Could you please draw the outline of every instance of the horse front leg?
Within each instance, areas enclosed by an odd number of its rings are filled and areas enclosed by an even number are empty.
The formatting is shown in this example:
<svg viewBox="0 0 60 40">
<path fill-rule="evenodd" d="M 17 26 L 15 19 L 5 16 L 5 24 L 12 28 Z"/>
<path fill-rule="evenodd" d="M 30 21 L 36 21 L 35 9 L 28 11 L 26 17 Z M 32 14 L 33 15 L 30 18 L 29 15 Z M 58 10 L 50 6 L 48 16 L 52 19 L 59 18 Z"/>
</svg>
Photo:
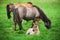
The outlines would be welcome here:
<svg viewBox="0 0 60 40">
<path fill-rule="evenodd" d="M 32 24 L 31 28 L 33 28 L 34 24 L 33 26 L 33 23 L 35 23 L 35 20 L 33 20 Z"/>
<path fill-rule="evenodd" d="M 15 15 L 13 15 L 14 27 L 15 32 L 16 30 L 16 25 L 17 23 Z"/>
<path fill-rule="evenodd" d="M 34 19 L 32 23 L 31 29 L 34 25 L 33 23 L 36 23 L 40 21 L 40 18 L 34 18 Z"/>
</svg>

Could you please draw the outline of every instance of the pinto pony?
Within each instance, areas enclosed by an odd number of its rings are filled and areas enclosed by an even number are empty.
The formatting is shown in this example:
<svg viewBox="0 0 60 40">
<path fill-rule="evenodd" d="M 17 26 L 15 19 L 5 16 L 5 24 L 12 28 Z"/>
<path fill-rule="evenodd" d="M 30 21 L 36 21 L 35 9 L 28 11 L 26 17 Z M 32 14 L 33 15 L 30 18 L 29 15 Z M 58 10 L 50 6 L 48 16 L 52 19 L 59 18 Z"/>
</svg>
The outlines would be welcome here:
<svg viewBox="0 0 60 40">
<path fill-rule="evenodd" d="M 30 35 L 34 34 L 38 34 L 36 35 L 40 34 L 40 32 L 37 24 L 35 23 L 33 23 L 33 28 L 29 28 L 26 33 L 26 34 Z"/>
<path fill-rule="evenodd" d="M 22 29 L 23 29 L 22 25 L 22 21 L 23 19 L 27 21 L 32 20 L 33 20 L 33 22 L 34 24 L 37 20 L 38 21 L 41 19 L 44 23 L 46 27 L 47 28 L 49 28 L 47 29 L 51 28 L 51 22 L 44 13 L 38 6 L 34 5 L 30 2 L 26 3 L 28 4 L 8 4 L 6 8 L 7 8 L 7 16 L 9 20 L 11 17 L 10 13 L 13 12 L 13 16 L 15 27 L 15 31 L 16 29 L 16 24 L 20 25 L 19 26 L 20 31 Z M 32 28 L 33 26 L 33 25 L 32 23 Z"/>
</svg>

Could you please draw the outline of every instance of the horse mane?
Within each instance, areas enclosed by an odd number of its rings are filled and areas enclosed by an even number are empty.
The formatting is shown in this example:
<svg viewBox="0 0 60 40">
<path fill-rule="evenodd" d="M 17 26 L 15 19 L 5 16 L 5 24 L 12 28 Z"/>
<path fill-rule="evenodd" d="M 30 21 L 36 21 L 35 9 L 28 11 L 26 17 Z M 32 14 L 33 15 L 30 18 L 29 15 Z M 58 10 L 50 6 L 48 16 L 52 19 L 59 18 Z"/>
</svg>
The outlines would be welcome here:
<svg viewBox="0 0 60 40">
<path fill-rule="evenodd" d="M 33 5 L 34 8 L 35 6 L 38 10 L 40 14 L 40 18 L 43 19 L 44 22 L 44 18 L 45 20 L 47 18 L 43 11 L 37 6 L 35 5 Z"/>
<path fill-rule="evenodd" d="M 34 8 L 35 6 L 38 10 L 40 14 L 40 18 L 44 21 L 46 27 L 49 29 L 51 25 L 51 22 L 44 13 L 38 6 L 34 5 L 33 6 Z"/>
</svg>

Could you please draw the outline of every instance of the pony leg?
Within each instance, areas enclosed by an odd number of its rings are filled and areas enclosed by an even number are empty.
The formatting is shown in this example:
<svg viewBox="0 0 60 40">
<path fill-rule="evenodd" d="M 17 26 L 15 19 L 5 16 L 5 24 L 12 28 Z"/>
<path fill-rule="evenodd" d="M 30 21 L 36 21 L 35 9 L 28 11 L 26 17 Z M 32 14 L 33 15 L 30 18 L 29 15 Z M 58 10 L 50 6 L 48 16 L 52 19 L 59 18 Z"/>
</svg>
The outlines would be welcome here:
<svg viewBox="0 0 60 40">
<path fill-rule="evenodd" d="M 15 15 L 13 15 L 14 25 L 14 29 L 16 32 L 16 26 L 17 22 L 15 18 Z"/>
<path fill-rule="evenodd" d="M 36 21 L 39 22 L 40 20 L 40 18 L 35 18 L 33 21 L 32 25 L 31 28 L 35 25 L 33 23 L 36 23 Z"/>
<path fill-rule="evenodd" d="M 15 32 L 16 30 L 16 22 L 14 22 L 15 27 L 14 28 Z"/>
</svg>

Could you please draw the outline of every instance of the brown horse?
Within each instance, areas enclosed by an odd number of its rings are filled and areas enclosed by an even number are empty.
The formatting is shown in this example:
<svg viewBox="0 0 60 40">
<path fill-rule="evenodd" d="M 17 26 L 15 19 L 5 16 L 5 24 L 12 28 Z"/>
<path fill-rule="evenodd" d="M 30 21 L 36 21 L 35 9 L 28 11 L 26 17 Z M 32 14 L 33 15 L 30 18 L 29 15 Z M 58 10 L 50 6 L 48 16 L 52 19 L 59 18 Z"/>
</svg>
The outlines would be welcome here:
<svg viewBox="0 0 60 40">
<path fill-rule="evenodd" d="M 20 31 L 22 28 L 22 21 L 23 19 L 27 21 L 32 20 L 34 21 L 32 22 L 35 23 L 37 21 L 41 20 L 40 19 L 44 22 L 45 26 L 49 29 L 51 26 L 51 22 L 44 13 L 40 8 L 35 5 L 34 5 L 30 2 L 26 3 L 28 4 L 8 4 L 7 7 L 7 15 L 9 20 L 11 16 L 10 15 L 11 12 L 13 12 L 14 21 L 15 27 L 15 31 L 16 29 L 16 24 L 20 25 L 19 26 Z M 32 23 L 32 28 L 33 26 L 33 25 Z"/>
</svg>

